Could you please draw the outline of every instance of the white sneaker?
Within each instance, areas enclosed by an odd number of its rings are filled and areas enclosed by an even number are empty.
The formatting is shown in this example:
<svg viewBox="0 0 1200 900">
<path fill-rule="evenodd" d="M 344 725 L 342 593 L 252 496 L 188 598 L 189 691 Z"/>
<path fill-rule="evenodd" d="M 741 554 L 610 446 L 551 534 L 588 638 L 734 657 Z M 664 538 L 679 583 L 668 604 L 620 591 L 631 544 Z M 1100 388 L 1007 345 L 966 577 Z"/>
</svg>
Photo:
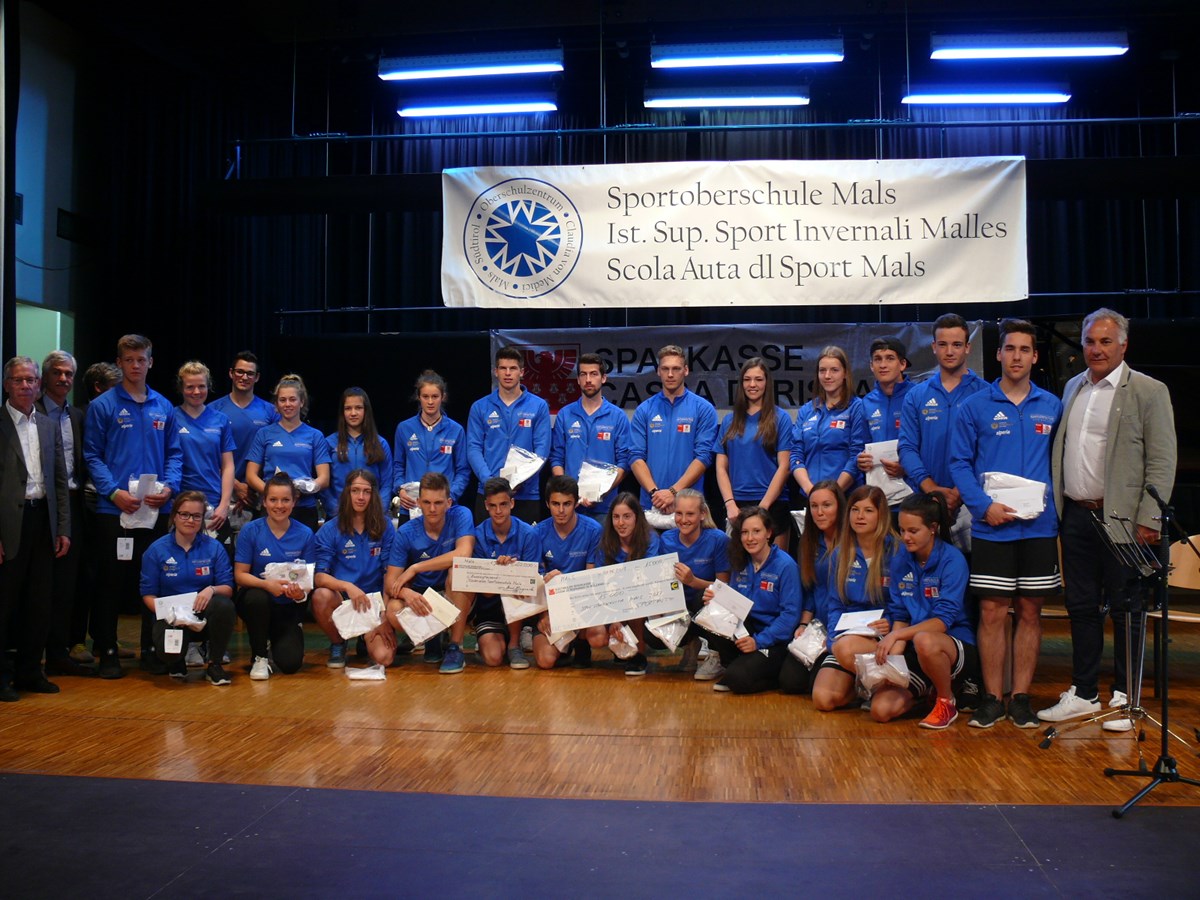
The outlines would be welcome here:
<svg viewBox="0 0 1200 900">
<path fill-rule="evenodd" d="M 533 650 L 533 630 L 531 626 L 524 626 L 521 630 L 519 638 L 519 648 L 524 653 L 531 653 Z"/>
<path fill-rule="evenodd" d="M 714 681 L 722 677 L 725 673 L 725 669 L 721 663 L 719 654 L 710 651 L 699 666 L 693 676 L 695 680 L 702 681 Z"/>
<path fill-rule="evenodd" d="M 717 682 L 712 685 L 712 690 L 715 692 L 731 692 L 731 688 L 727 685 L 721 682 Z"/>
<path fill-rule="evenodd" d="M 187 668 L 204 668 L 207 664 L 201 649 L 201 644 L 193 643 L 188 646 L 185 660 Z"/>
<path fill-rule="evenodd" d="M 1113 717 L 1105 720 L 1102 724 L 1102 729 L 1111 732 L 1129 732 L 1135 727 L 1133 721 L 1128 715 Z M 1111 709 L 1120 708 L 1126 706 L 1128 699 L 1124 692 L 1115 691 L 1107 706 Z"/>
<path fill-rule="evenodd" d="M 699 642 L 698 659 L 706 659 L 711 652 L 707 640 L 704 638 L 699 638 Z"/>
<path fill-rule="evenodd" d="M 254 658 L 249 677 L 251 680 L 264 681 L 269 679 L 271 674 L 271 667 L 266 657 L 258 656 Z"/>
<path fill-rule="evenodd" d="M 1095 700 L 1087 700 L 1078 696 L 1076 692 L 1076 686 L 1072 685 L 1067 691 L 1061 693 L 1059 702 L 1049 708 L 1038 711 L 1037 715 L 1038 719 L 1044 722 L 1059 722 L 1091 715 L 1100 712 L 1101 707 L 1098 696 Z"/>
</svg>

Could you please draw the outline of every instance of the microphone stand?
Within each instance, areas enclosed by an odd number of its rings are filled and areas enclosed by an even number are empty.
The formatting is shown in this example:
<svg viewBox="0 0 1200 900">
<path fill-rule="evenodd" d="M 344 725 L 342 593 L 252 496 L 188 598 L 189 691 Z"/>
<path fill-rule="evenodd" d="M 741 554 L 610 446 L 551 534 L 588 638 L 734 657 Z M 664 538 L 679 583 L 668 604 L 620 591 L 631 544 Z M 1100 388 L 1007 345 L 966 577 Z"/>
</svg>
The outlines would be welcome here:
<svg viewBox="0 0 1200 900">
<path fill-rule="evenodd" d="M 1162 640 L 1161 731 L 1160 755 L 1150 770 L 1121 770 L 1106 768 L 1103 773 L 1109 777 L 1135 777 L 1150 778 L 1149 782 L 1132 796 L 1125 804 L 1112 810 L 1113 818 L 1119 818 L 1162 783 L 1182 783 L 1200 787 L 1200 781 L 1183 777 L 1179 774 L 1175 759 L 1170 756 L 1169 738 L 1173 736 L 1169 729 L 1169 667 L 1167 663 L 1169 650 L 1169 584 L 1170 534 L 1174 519 L 1174 508 L 1164 501 L 1152 484 L 1147 486 L 1147 490 L 1161 510 L 1156 592 L 1161 616 Z M 1179 740 L 1186 744 L 1181 737 L 1175 736 Z M 1193 544 L 1192 549 L 1200 554 Z"/>
</svg>

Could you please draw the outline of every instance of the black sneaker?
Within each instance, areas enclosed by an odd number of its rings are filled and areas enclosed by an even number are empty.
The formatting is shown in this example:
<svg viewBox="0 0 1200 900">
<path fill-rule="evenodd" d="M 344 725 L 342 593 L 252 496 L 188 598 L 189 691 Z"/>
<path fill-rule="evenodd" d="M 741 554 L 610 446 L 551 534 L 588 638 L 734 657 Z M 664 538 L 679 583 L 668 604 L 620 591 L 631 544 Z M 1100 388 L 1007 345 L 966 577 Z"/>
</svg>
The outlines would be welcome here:
<svg viewBox="0 0 1200 900">
<path fill-rule="evenodd" d="M 969 727 L 980 728 L 989 728 L 1005 718 L 1005 708 L 1003 702 L 993 695 L 987 694 L 977 707 L 969 723 Z"/>
<path fill-rule="evenodd" d="M 1019 728 L 1031 729 L 1039 727 L 1041 722 L 1031 708 L 1029 694 L 1013 694 L 1010 699 L 1007 711 L 1007 718 Z"/>
<path fill-rule="evenodd" d="M 154 650 L 149 649 L 142 652 L 139 662 L 139 668 L 144 671 L 152 675 L 163 675 L 168 673 L 168 666 Z"/>
<path fill-rule="evenodd" d="M 186 680 L 188 675 L 188 671 L 185 658 L 180 654 L 176 660 L 166 665 L 168 675 L 173 678 L 182 680 Z"/>
<path fill-rule="evenodd" d="M 231 678 L 219 663 L 211 663 L 207 666 L 206 673 L 206 677 L 209 683 L 216 686 L 222 686 L 231 684 Z"/>
<path fill-rule="evenodd" d="M 124 674 L 120 661 L 119 655 L 116 650 L 111 650 L 100 655 L 100 659 L 98 671 L 99 677 L 102 679 L 110 680 L 123 678 Z"/>
<path fill-rule="evenodd" d="M 972 676 L 966 676 L 961 679 L 956 696 L 956 707 L 961 712 L 973 712 L 978 708 L 983 692 L 978 682 Z"/>
<path fill-rule="evenodd" d="M 592 664 L 592 649 L 589 643 L 585 640 L 580 639 L 572 643 L 573 653 L 573 660 L 572 665 L 576 668 L 590 668 Z"/>
<path fill-rule="evenodd" d="M 642 676 L 646 674 L 648 666 L 648 662 L 646 656 L 641 653 L 637 653 L 625 662 L 625 676 Z"/>
</svg>

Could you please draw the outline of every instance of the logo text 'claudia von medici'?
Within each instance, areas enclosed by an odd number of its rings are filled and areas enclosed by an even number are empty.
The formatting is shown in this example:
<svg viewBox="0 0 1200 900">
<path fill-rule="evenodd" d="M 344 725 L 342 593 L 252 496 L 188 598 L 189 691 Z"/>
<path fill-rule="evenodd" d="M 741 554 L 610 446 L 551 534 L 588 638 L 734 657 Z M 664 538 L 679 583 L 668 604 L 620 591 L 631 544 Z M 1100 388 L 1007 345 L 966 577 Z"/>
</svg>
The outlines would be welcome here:
<svg viewBox="0 0 1200 900">
<path fill-rule="evenodd" d="M 579 258 L 583 236 L 582 221 L 574 204 L 561 190 L 545 181 L 529 178 L 513 178 L 496 184 L 479 194 L 471 205 L 464 228 L 463 245 L 468 264 L 481 283 L 496 293 L 518 299 L 536 298 L 551 293 L 569 277 Z"/>
</svg>

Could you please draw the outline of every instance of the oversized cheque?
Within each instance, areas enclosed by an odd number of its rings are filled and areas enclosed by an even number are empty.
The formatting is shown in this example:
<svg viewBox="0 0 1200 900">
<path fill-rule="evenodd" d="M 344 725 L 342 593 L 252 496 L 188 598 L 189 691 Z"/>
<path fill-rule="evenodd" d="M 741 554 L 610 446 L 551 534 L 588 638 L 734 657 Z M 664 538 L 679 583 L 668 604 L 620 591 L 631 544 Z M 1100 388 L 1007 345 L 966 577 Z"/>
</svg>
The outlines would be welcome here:
<svg viewBox="0 0 1200 900">
<path fill-rule="evenodd" d="M 673 572 L 678 555 L 672 554 L 558 576 L 545 586 L 552 632 L 576 631 L 588 627 L 686 611 L 686 605 L 682 585 Z"/>
</svg>

